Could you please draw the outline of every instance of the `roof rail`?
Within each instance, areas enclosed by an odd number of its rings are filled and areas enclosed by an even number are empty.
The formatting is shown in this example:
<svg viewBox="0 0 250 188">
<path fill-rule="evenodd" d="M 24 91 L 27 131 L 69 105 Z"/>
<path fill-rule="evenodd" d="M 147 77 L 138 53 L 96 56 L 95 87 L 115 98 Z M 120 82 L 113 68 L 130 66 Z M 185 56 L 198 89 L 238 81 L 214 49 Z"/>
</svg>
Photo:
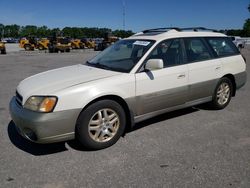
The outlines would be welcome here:
<svg viewBox="0 0 250 188">
<path fill-rule="evenodd" d="M 210 29 L 203 27 L 192 27 L 188 28 L 181 28 L 181 31 L 190 30 L 197 32 L 198 31 L 207 31 L 218 32 L 218 31 L 214 29 Z"/>
<path fill-rule="evenodd" d="M 173 29 L 173 30 L 180 31 L 181 31 L 181 29 L 177 27 L 167 27 L 165 28 L 160 28 L 148 29 L 141 32 L 145 33 L 158 32 L 166 32 Z"/>
<path fill-rule="evenodd" d="M 175 30 L 179 32 L 184 31 L 188 31 L 188 30 L 197 32 L 200 31 L 207 31 L 218 32 L 217 30 L 205 28 L 206 27 L 195 27 L 185 28 L 171 27 L 167 27 L 165 28 L 160 28 L 148 29 L 141 32 L 144 33 L 159 33 L 157 32 L 161 33 L 168 32 L 170 30 Z"/>
</svg>

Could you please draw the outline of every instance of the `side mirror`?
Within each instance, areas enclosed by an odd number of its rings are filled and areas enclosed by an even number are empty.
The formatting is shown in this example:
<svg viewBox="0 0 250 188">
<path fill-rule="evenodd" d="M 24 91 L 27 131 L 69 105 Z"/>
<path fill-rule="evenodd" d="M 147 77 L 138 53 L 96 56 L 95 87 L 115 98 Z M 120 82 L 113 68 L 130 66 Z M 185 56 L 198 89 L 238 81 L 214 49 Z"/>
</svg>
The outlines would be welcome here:
<svg viewBox="0 0 250 188">
<path fill-rule="evenodd" d="M 153 70 L 162 69 L 163 67 L 163 60 L 161 59 L 150 59 L 146 62 L 145 66 L 145 70 L 151 71 Z"/>
</svg>

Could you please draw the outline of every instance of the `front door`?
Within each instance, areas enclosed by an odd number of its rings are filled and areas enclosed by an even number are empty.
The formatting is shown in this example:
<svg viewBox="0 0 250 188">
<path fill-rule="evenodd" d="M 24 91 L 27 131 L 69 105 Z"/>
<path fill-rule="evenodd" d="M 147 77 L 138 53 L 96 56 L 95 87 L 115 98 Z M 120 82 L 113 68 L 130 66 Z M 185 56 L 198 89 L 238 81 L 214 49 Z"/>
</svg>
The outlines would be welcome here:
<svg viewBox="0 0 250 188">
<path fill-rule="evenodd" d="M 187 65 L 183 64 L 182 47 L 180 39 L 172 39 L 160 43 L 152 52 L 147 59 L 162 59 L 164 63 L 164 68 L 159 70 L 147 71 L 142 71 L 136 74 L 136 114 L 139 115 L 145 114 L 156 111 L 183 104 L 187 101 L 188 91 L 188 70 Z"/>
</svg>

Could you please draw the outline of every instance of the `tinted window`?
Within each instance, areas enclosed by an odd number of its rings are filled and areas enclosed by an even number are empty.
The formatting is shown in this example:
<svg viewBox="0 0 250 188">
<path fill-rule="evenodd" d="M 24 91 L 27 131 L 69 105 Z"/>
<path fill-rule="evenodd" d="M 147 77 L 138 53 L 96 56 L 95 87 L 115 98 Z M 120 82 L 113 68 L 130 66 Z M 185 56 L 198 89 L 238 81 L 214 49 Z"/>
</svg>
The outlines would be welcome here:
<svg viewBox="0 0 250 188">
<path fill-rule="evenodd" d="M 162 42 L 159 44 L 157 46 L 152 52 L 147 59 L 162 59 L 164 63 L 164 67 L 174 66 L 182 63 L 182 51 L 180 39 L 172 39 L 174 40 L 169 40 Z"/>
<path fill-rule="evenodd" d="M 201 38 L 186 38 L 184 39 L 186 51 L 187 56 L 187 60 L 188 62 L 192 62 L 206 60 L 211 59 L 212 57 L 207 47 Z"/>
<path fill-rule="evenodd" d="M 220 57 L 234 55 L 239 53 L 238 50 L 229 38 L 209 38 L 207 39 L 209 43 L 212 47 L 216 54 Z"/>
</svg>

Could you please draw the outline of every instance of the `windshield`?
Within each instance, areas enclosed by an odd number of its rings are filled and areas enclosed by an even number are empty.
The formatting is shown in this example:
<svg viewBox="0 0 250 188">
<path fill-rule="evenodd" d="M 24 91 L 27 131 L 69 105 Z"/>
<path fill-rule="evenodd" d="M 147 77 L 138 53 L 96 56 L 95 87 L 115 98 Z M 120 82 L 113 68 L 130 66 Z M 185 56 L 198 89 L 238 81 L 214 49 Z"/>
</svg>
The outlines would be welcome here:
<svg viewBox="0 0 250 188">
<path fill-rule="evenodd" d="M 87 65 L 110 70 L 122 72 L 126 72 L 127 73 L 131 71 L 131 70 L 138 62 L 154 43 L 156 41 L 148 40 L 132 40 L 126 39 L 128 40 L 122 40 L 118 41 L 114 44 L 100 53 L 90 61 L 87 62 Z"/>
</svg>

